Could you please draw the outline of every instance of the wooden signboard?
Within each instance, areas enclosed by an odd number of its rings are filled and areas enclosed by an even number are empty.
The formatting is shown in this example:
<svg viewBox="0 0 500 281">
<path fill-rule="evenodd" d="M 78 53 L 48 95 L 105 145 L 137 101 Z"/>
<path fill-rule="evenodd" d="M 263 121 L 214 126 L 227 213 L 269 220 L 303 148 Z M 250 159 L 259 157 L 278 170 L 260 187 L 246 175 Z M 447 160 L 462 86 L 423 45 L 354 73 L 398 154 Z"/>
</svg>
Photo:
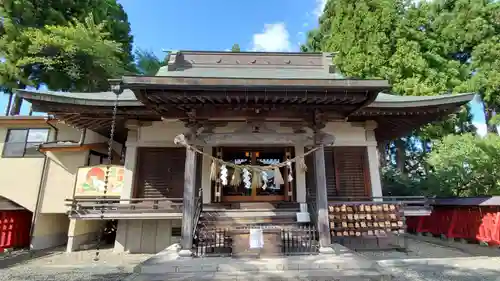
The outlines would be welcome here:
<svg viewBox="0 0 500 281">
<path fill-rule="evenodd" d="M 87 197 L 104 196 L 105 188 L 107 191 L 105 196 L 119 197 L 123 189 L 124 179 L 124 167 L 117 165 L 98 165 L 94 166 L 82 167 L 78 169 L 76 179 L 74 191 L 74 197 Z M 106 172 L 109 166 L 109 175 L 107 189 L 105 182 Z"/>
</svg>

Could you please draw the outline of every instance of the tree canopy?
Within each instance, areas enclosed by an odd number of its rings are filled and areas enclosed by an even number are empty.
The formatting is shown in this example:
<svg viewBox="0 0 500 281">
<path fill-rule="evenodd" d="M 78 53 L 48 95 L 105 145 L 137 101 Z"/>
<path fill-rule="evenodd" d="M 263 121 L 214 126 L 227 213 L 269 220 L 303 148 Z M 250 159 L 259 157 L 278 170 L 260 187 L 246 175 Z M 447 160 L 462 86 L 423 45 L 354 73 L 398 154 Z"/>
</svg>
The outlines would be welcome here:
<svg viewBox="0 0 500 281">
<path fill-rule="evenodd" d="M 492 0 L 435 0 L 427 1 L 383 0 L 378 1 L 366 0 L 353 1 L 345 0 L 328 0 L 319 21 L 319 27 L 309 32 L 305 44 L 300 47 L 303 52 L 323 51 L 335 53 L 334 62 L 345 77 L 364 78 L 382 78 L 390 81 L 392 94 L 403 95 L 434 95 L 446 93 L 471 92 L 478 93 L 485 106 L 485 116 L 488 123 L 495 124 L 500 118 L 496 114 L 500 100 L 500 50 L 500 2 Z M 468 106 L 462 110 L 432 125 L 426 126 L 405 137 L 380 145 L 380 151 L 387 166 L 383 170 L 384 185 L 392 193 L 399 191 L 408 193 L 425 191 L 414 187 L 438 179 L 444 182 L 444 175 L 451 176 L 435 157 L 445 157 L 451 148 L 445 145 L 451 139 L 464 141 L 474 154 L 486 146 L 478 139 L 466 139 L 476 130 L 471 122 L 471 116 Z M 488 188 L 481 188 L 487 183 L 475 183 L 477 189 L 487 193 L 494 189 L 491 182 Z M 473 191 L 461 192 L 435 191 L 441 194 L 454 194 L 461 195 L 482 193 Z M 495 126 L 489 126 L 490 132 L 496 132 Z"/>
<path fill-rule="evenodd" d="M 0 29 L 0 54 L 5 60 L 0 69 L 0 77 L 2 85 L 7 88 L 25 87 L 26 85 L 37 86 L 45 83 L 50 89 L 59 90 L 97 91 L 107 89 L 106 79 L 128 72 L 135 71 L 132 53 L 132 38 L 127 17 L 121 5 L 114 0 L 90 0 L 76 1 L 54 0 L 5 0 L 0 7 L 0 15 L 3 20 Z"/>
<path fill-rule="evenodd" d="M 153 52 L 141 49 L 135 51 L 135 56 L 138 73 L 145 76 L 152 76 L 156 75 L 159 69 L 167 64 L 168 56 L 163 60 L 160 60 Z"/>
<path fill-rule="evenodd" d="M 465 134 L 461 135 L 450 135 L 445 137 L 440 141 L 435 143 L 434 147 L 427 160 L 430 164 L 431 168 L 428 178 L 428 185 L 433 194 L 448 196 L 467 196 L 490 195 L 500 195 L 500 136 L 494 134 L 490 134 L 486 137 L 482 138 L 472 134 Z"/>
<path fill-rule="evenodd" d="M 233 44 L 232 49 L 231 47 L 231 52 L 239 52 L 241 51 L 240 48 L 239 44 L 235 44 L 237 43 Z"/>
</svg>

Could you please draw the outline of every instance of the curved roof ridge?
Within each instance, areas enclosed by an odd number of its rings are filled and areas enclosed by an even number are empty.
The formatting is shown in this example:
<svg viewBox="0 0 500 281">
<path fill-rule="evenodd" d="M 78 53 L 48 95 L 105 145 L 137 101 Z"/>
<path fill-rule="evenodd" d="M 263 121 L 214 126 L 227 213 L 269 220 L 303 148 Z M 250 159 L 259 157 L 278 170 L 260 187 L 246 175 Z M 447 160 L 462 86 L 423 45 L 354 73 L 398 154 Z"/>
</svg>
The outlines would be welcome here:
<svg viewBox="0 0 500 281">
<path fill-rule="evenodd" d="M 407 96 L 395 95 L 384 93 L 379 93 L 377 97 L 374 102 L 367 106 L 370 107 L 414 107 L 431 106 L 443 104 L 462 103 L 466 103 L 472 100 L 476 94 L 474 93 L 445 94 L 431 96 Z"/>
<path fill-rule="evenodd" d="M 22 97 L 28 99 L 34 99 L 44 101 L 59 103 L 64 103 L 95 106 L 113 106 L 116 96 L 112 91 L 103 92 L 73 92 L 51 91 L 43 91 L 33 90 L 17 89 L 14 91 Z M 126 88 L 118 98 L 118 105 L 121 106 L 144 106 L 136 97 L 133 91 Z"/>
<path fill-rule="evenodd" d="M 474 93 L 446 94 L 431 96 L 403 96 L 384 93 L 379 93 L 375 101 L 367 106 L 369 108 L 401 108 L 414 107 L 435 106 L 443 104 L 466 103 L 472 100 L 476 94 Z M 112 91 L 104 92 L 88 92 L 90 93 L 78 92 L 44 91 L 19 89 L 15 91 L 20 94 L 23 98 L 59 103 L 65 103 L 81 105 L 98 106 L 113 106 L 116 96 Z M 119 97 L 118 101 L 119 106 L 145 106 L 137 98 L 132 90 L 126 89 Z"/>
</svg>

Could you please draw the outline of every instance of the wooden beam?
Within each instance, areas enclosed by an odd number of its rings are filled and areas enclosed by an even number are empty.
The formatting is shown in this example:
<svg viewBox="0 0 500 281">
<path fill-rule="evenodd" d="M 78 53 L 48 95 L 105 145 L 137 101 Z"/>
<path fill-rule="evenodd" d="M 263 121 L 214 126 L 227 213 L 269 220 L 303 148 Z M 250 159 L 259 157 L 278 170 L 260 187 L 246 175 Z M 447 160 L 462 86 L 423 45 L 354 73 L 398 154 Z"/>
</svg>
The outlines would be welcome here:
<svg viewBox="0 0 500 281">
<path fill-rule="evenodd" d="M 77 145 L 79 144 L 71 145 L 64 145 L 49 147 L 40 147 L 40 152 L 71 152 L 82 151 L 100 149 L 105 149 L 107 145 L 106 143 L 91 143 L 93 144 L 89 144 Z"/>
<path fill-rule="evenodd" d="M 242 108 L 226 106 L 215 107 L 215 106 L 206 105 L 196 109 L 196 119 L 207 120 L 231 120 L 244 119 L 242 120 L 255 119 L 261 120 L 268 119 L 272 119 L 284 121 L 289 120 L 295 120 L 299 121 L 309 117 L 312 111 L 318 107 L 298 106 L 288 105 L 288 106 L 269 108 L 254 108 L 250 106 L 247 108 Z M 185 110 L 168 107 L 162 107 L 159 113 L 164 119 L 177 119 L 190 118 Z M 347 106 L 342 108 L 334 107 L 324 113 L 325 118 L 332 120 L 344 119 L 343 110 L 351 108 Z"/>
<path fill-rule="evenodd" d="M 333 252 L 331 245 L 330 227 L 329 226 L 327 190 L 326 178 L 325 163 L 325 156 L 324 147 L 322 146 L 314 152 L 314 161 L 316 184 L 316 196 L 317 218 L 317 225 L 319 236 L 320 252 L 329 253 Z"/>
<path fill-rule="evenodd" d="M 0 125 L 10 125 L 37 126 L 42 125 L 48 127 L 47 122 L 47 118 L 45 117 L 20 116 L 6 116 L 4 117 L 0 117 Z M 56 122 L 51 120 L 50 119 L 49 123 L 53 124 Z"/>
<path fill-rule="evenodd" d="M 181 243 L 182 249 L 179 253 L 180 256 L 187 257 L 191 257 L 193 253 L 192 254 L 193 239 L 194 235 L 195 221 L 194 217 L 196 212 L 195 184 L 196 182 L 195 178 L 196 176 L 196 153 L 194 150 L 187 148 L 186 151 L 185 168 L 184 179 L 183 208 L 182 230 Z"/>
</svg>

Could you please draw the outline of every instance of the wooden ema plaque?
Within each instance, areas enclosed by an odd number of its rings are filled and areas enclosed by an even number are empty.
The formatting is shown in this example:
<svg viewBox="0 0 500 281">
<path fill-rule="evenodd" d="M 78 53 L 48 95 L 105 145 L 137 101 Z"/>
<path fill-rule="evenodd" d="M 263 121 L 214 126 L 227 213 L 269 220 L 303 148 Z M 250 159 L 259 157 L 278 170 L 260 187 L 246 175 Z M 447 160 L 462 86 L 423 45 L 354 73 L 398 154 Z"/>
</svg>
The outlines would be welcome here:
<svg viewBox="0 0 500 281">
<path fill-rule="evenodd" d="M 357 203 L 351 202 L 347 203 L 329 204 L 329 217 L 332 240 L 343 240 L 353 238 L 377 238 L 377 245 L 379 245 L 378 238 L 388 238 L 391 236 L 404 234 L 406 228 L 403 214 L 401 206 L 395 203 Z"/>
</svg>

